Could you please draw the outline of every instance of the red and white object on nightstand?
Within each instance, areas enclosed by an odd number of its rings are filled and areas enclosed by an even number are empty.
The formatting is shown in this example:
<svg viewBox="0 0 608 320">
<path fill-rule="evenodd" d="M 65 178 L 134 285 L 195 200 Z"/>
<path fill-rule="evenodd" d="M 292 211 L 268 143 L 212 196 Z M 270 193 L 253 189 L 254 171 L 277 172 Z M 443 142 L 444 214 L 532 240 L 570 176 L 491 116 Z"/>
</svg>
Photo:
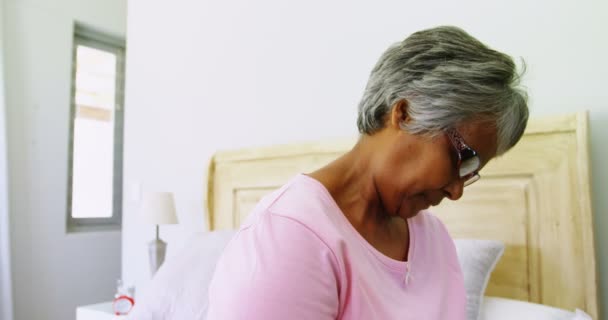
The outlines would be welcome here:
<svg viewBox="0 0 608 320">
<path fill-rule="evenodd" d="M 125 287 L 121 280 L 117 280 L 117 291 L 115 295 L 115 299 L 113 301 L 112 308 L 115 315 L 126 315 L 130 312 L 134 305 L 134 287 Z"/>
</svg>

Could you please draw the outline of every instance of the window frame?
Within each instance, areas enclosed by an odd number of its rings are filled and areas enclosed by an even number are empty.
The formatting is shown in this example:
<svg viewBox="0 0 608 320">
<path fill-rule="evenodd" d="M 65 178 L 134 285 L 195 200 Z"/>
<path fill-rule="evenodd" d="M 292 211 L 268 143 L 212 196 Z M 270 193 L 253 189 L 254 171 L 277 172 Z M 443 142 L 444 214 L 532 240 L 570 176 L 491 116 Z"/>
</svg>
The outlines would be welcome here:
<svg viewBox="0 0 608 320">
<path fill-rule="evenodd" d="M 66 225 L 68 233 L 73 232 L 107 230 L 120 230 L 122 225 L 123 154 L 124 136 L 124 99 L 125 77 L 125 54 L 126 48 L 124 39 L 106 33 L 100 32 L 76 23 L 74 27 L 72 50 L 70 104 L 68 163 L 67 214 Z M 115 54 L 117 58 L 117 66 L 115 90 L 114 133 L 113 181 L 112 200 L 112 216 L 104 218 L 72 218 L 73 174 L 74 130 L 76 110 L 75 96 L 76 90 L 77 49 L 79 45 L 101 50 Z"/>
</svg>

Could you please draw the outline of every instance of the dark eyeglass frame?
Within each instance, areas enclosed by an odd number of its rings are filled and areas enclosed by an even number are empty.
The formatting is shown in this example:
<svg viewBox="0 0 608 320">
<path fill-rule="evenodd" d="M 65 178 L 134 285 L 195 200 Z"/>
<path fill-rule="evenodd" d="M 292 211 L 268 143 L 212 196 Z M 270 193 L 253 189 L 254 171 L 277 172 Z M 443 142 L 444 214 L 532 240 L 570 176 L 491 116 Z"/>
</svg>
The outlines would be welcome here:
<svg viewBox="0 0 608 320">
<path fill-rule="evenodd" d="M 461 135 L 454 129 L 447 129 L 445 132 L 458 156 L 456 166 L 460 179 L 464 180 L 464 187 L 468 186 L 479 180 L 481 178 L 478 172 L 481 164 L 481 159 L 476 151 L 468 146 Z M 462 166 L 466 163 L 466 167 Z"/>
</svg>

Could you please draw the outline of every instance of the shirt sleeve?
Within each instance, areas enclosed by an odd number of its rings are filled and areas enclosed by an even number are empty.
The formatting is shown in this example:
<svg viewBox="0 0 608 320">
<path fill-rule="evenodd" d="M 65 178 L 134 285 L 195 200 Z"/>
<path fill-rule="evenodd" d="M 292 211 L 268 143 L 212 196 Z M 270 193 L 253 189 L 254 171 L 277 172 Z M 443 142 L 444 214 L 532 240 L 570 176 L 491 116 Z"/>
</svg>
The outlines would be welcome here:
<svg viewBox="0 0 608 320">
<path fill-rule="evenodd" d="M 240 231 L 227 247 L 217 265 L 215 273 L 209 288 L 209 305 L 207 320 L 225 320 L 248 319 L 254 320 L 295 319 L 315 319 L 322 320 L 337 319 L 339 311 L 339 300 L 338 265 L 336 257 L 322 239 L 306 226 L 291 218 L 267 213 L 260 221 Z"/>
</svg>

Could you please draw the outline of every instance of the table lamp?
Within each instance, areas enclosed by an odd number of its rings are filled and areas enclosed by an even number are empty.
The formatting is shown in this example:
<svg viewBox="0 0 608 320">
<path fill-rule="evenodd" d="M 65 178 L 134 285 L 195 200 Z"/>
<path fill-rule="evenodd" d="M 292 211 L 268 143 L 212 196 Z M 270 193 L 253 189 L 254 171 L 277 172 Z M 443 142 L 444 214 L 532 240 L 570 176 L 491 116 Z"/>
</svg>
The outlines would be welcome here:
<svg viewBox="0 0 608 320">
<path fill-rule="evenodd" d="M 173 194 L 169 192 L 155 192 L 153 193 L 148 193 L 143 195 L 141 211 L 145 222 L 156 225 L 156 238 L 148 244 L 149 259 L 151 272 L 151 275 L 154 275 L 164 261 L 166 250 L 166 243 L 159 238 L 159 225 L 174 224 L 178 224 Z"/>
</svg>

